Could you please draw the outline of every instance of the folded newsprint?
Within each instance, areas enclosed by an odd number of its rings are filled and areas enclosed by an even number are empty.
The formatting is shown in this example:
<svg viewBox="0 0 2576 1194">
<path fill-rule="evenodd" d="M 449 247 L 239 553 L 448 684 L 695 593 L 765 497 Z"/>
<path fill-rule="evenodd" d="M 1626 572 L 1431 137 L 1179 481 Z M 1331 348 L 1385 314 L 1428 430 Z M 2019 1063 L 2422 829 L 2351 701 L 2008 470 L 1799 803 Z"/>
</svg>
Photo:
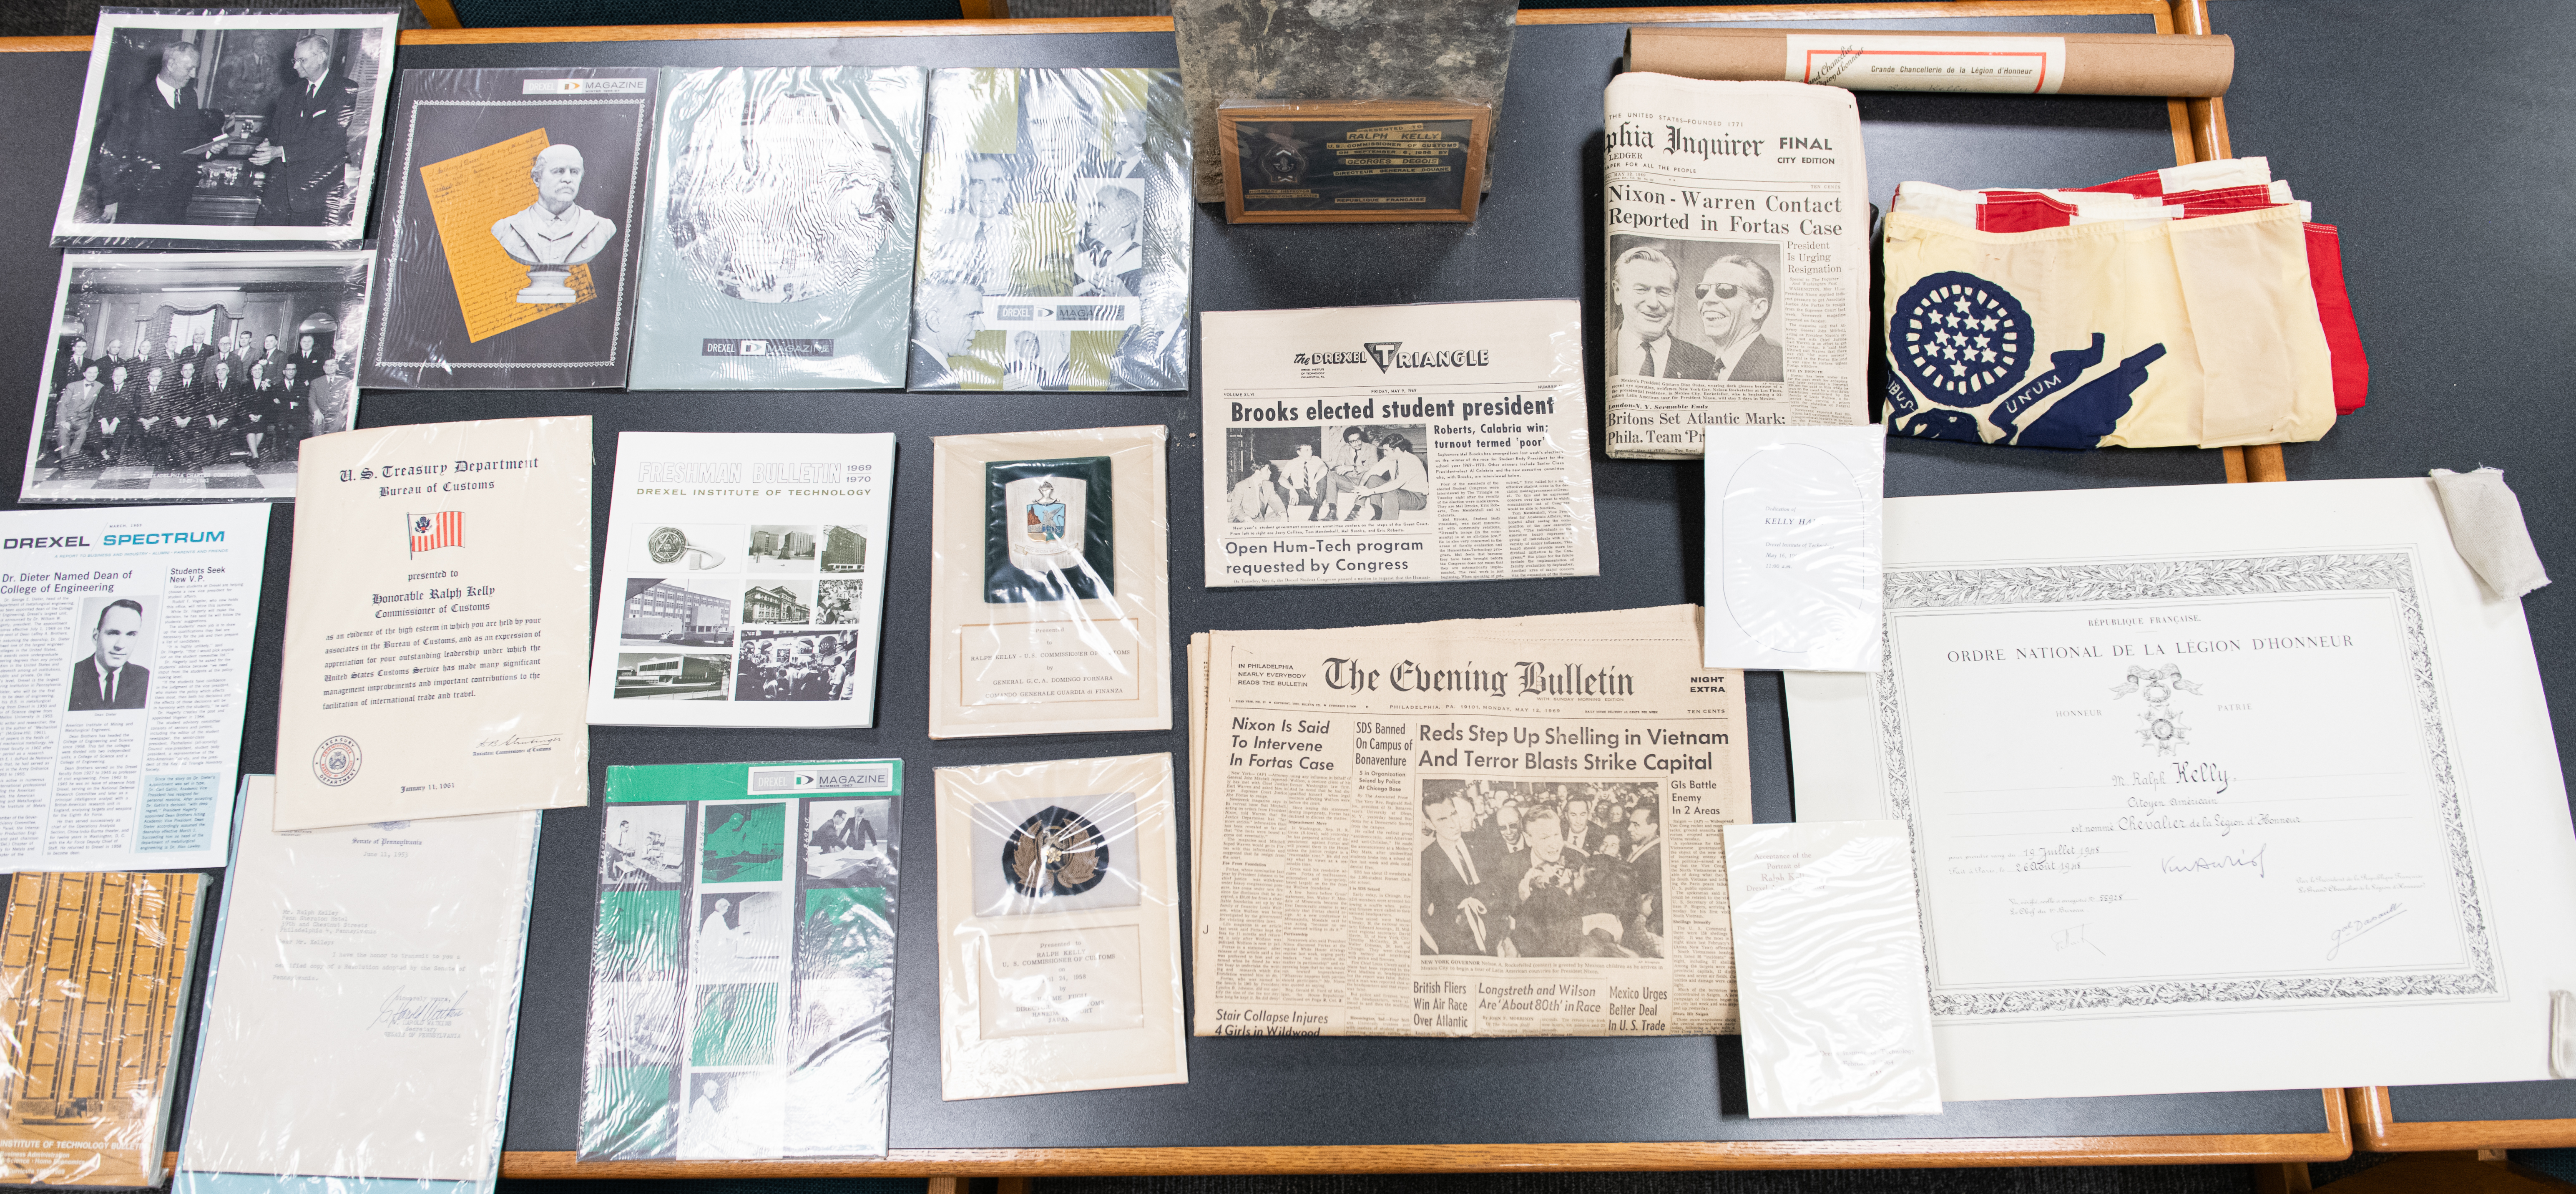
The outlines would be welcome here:
<svg viewBox="0 0 2576 1194">
<path fill-rule="evenodd" d="M 1866 422 L 1870 204 L 1857 107 L 1849 90 L 1801 83 L 1705 81 L 1635 71 L 1615 77 L 1605 90 L 1608 294 L 1606 451 L 1615 458 L 1696 458 L 1702 454 L 1701 428 L 1713 425 L 1846 425 Z"/>
<path fill-rule="evenodd" d="M 1599 575 L 1579 302 L 1567 299 L 1203 313 L 1206 572 L 1209 587 L 1368 583 Z"/>
<path fill-rule="evenodd" d="M 1699 609 L 1671 608 L 1317 631 L 1218 632 L 1194 636 L 1191 651 L 1196 943 L 1195 1035 L 1690 1035 L 1738 1030 L 1721 826 L 1750 820 L 1740 672 L 1695 667 Z"/>
</svg>

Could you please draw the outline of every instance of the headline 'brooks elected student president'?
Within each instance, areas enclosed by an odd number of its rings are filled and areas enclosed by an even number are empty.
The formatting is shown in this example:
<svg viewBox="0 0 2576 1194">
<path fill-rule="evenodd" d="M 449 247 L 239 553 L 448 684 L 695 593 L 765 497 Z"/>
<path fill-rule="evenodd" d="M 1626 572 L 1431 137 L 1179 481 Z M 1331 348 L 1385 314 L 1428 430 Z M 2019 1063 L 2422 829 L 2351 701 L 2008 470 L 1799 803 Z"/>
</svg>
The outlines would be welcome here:
<svg viewBox="0 0 2576 1194">
<path fill-rule="evenodd" d="M 144 626 L 143 606 L 131 599 L 116 599 L 103 608 L 91 634 L 95 651 L 73 666 L 68 711 L 84 711 L 146 708 L 150 679 L 149 670 L 130 661 L 142 638 Z"/>
</svg>

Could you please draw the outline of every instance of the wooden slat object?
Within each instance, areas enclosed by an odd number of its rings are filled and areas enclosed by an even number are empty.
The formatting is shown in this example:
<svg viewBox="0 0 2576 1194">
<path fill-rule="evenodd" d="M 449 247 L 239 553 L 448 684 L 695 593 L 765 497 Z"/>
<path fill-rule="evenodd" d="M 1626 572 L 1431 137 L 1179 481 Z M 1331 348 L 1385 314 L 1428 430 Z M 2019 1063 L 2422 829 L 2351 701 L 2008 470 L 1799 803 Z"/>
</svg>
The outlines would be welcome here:
<svg viewBox="0 0 2576 1194">
<path fill-rule="evenodd" d="M 2395 1119 L 2388 1087 L 2349 1089 L 2349 1113 L 2356 1147 L 2364 1151 L 2392 1153 L 2453 1150 L 2576 1147 L 2576 1119 L 2403 1122 Z"/>
<path fill-rule="evenodd" d="M 450 0 L 414 0 L 430 27 L 442 29 L 454 29 L 463 27 Z"/>
<path fill-rule="evenodd" d="M 505 1152 L 500 1175 L 514 1179 L 788 1178 L 793 1177 L 1056 1175 L 1125 1176 L 1254 1174 L 1582 1172 L 1826 1168 L 1887 1168 L 2131 1164 L 2242 1164 L 2341 1160 L 2353 1151 L 2342 1091 L 2321 1091 L 2327 1131 L 2292 1134 L 1637 1143 L 1629 1144 L 1546 1143 L 1481 1145 L 995 1149 L 897 1149 L 880 1161 L 576 1162 L 569 1152 Z"/>
</svg>

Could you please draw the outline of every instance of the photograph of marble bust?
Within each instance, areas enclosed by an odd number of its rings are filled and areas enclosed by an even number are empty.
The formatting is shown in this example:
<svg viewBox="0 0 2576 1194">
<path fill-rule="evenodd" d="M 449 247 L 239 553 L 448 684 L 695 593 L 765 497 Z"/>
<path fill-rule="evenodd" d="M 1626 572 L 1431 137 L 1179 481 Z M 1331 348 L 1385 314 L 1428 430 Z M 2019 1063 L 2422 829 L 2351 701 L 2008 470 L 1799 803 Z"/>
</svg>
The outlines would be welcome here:
<svg viewBox="0 0 2576 1194">
<path fill-rule="evenodd" d="M 516 294 L 519 303 L 551 304 L 576 302 L 576 293 L 566 284 L 571 269 L 597 257 L 617 234 L 616 223 L 577 204 L 585 167 L 580 150 L 568 144 L 553 144 L 535 154 L 530 174 L 538 189 L 538 202 L 492 225 L 492 234 L 512 260 L 530 268 L 530 285 Z"/>
</svg>

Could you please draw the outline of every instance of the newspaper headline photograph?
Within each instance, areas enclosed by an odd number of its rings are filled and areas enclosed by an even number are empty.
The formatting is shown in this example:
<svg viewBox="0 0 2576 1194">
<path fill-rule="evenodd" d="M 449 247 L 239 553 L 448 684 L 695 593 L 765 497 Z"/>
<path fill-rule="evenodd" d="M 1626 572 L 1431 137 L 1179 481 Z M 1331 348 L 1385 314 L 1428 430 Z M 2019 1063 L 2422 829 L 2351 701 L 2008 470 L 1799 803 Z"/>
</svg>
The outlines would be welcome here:
<svg viewBox="0 0 2576 1194">
<path fill-rule="evenodd" d="M 1847 89 L 1798 83 L 1694 80 L 1633 71 L 1617 76 L 1605 89 L 1607 284 L 1606 451 L 1618 458 L 1696 458 L 1707 426 L 1860 424 L 1866 422 L 1870 204 L 1857 105 Z"/>
<path fill-rule="evenodd" d="M 1599 575 L 1580 308 L 1572 299 L 1204 313 L 1206 583 L 1213 588 Z"/>
<path fill-rule="evenodd" d="M 1721 826 L 1751 819 L 1740 671 L 1697 668 L 1698 607 L 1313 631 L 1216 632 L 1192 643 L 1196 1035 L 1714 1035 L 1738 1030 Z"/>
</svg>

